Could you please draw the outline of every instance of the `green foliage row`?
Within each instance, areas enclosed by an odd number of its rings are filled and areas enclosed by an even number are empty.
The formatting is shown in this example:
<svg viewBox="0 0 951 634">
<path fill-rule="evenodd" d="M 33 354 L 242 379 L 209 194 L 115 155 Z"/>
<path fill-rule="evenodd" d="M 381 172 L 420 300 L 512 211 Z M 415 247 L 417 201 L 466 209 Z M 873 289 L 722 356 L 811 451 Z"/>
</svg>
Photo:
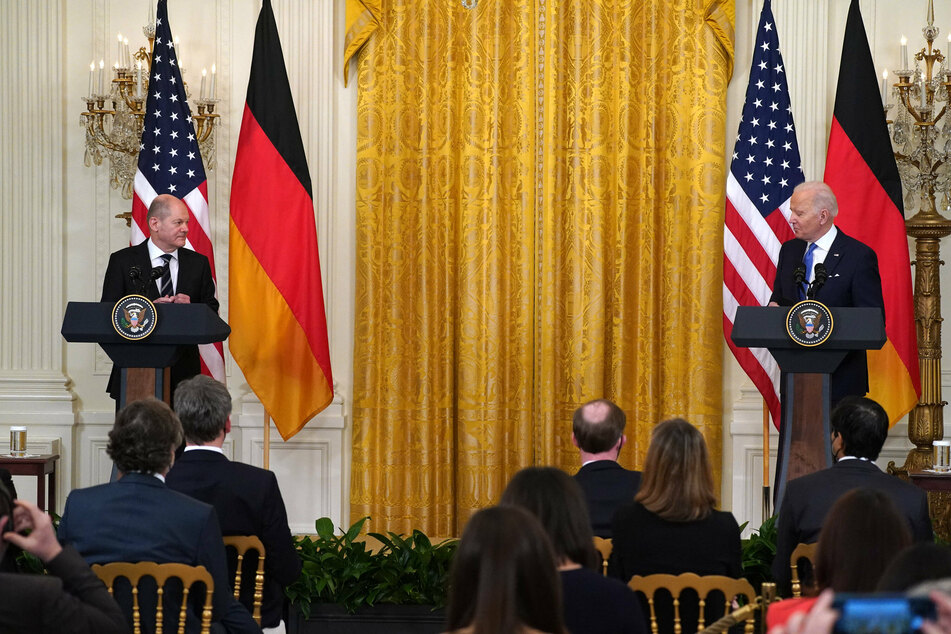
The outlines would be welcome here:
<svg viewBox="0 0 951 634">
<path fill-rule="evenodd" d="M 776 516 L 774 515 L 763 522 L 759 530 L 755 529 L 748 539 L 742 540 L 742 563 L 743 575 L 751 584 L 754 588 L 759 589 L 763 582 L 774 582 L 771 567 L 776 551 L 776 545 L 777 533 L 775 524 Z M 746 523 L 741 527 L 741 531 L 746 528 Z"/>
<path fill-rule="evenodd" d="M 368 533 L 382 544 L 372 553 L 366 543 L 358 538 L 368 517 L 359 520 L 341 535 L 336 535 L 332 521 L 325 517 L 316 521 L 317 538 L 305 536 L 294 538 L 303 563 L 302 575 L 284 590 L 290 601 L 299 607 L 304 617 L 309 618 L 312 603 L 337 603 L 353 614 L 359 607 L 380 604 L 429 605 L 442 608 L 446 603 L 450 565 L 459 540 L 448 540 L 434 545 L 425 534 L 415 529 L 408 538 L 391 532 L 386 534 Z"/>
</svg>

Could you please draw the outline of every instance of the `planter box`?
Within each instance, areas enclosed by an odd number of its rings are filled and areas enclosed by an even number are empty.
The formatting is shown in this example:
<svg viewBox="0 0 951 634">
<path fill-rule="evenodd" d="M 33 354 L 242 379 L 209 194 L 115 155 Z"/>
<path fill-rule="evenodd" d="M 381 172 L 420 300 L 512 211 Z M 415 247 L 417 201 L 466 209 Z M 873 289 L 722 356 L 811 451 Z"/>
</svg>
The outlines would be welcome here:
<svg viewBox="0 0 951 634">
<path fill-rule="evenodd" d="M 287 634 L 381 634 L 437 634 L 445 631 L 445 609 L 433 610 L 432 606 L 402 605 L 381 605 L 361 608 L 352 614 L 336 604 L 312 604 L 310 618 L 305 620 L 295 605 L 290 606 L 287 625 Z"/>
</svg>

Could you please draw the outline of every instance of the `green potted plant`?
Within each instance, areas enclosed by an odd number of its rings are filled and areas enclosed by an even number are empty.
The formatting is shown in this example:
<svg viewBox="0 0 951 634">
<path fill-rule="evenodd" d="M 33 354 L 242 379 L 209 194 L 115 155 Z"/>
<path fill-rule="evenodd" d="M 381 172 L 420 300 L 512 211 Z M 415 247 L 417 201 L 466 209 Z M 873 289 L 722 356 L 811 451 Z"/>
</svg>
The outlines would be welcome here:
<svg viewBox="0 0 951 634">
<path fill-rule="evenodd" d="M 742 540 L 742 567 L 744 576 L 758 592 L 763 582 L 774 582 L 771 569 L 773 559 L 776 553 L 776 541 L 777 535 L 775 523 L 776 519 L 775 515 L 764 521 L 759 529 L 755 529 L 748 539 Z M 745 529 L 748 522 L 742 526 L 741 530 Z"/>
<path fill-rule="evenodd" d="M 285 590 L 291 604 L 287 632 L 294 634 L 331 631 L 341 634 L 372 632 L 405 633 L 443 632 L 450 565 L 458 540 L 448 540 L 434 545 L 425 534 L 416 530 L 406 537 L 392 533 L 368 533 L 381 544 L 373 550 L 359 536 L 368 518 L 360 519 L 341 535 L 335 535 L 332 521 L 327 517 L 316 521 L 316 537 L 306 536 L 295 538 L 304 565 L 300 577 Z"/>
</svg>

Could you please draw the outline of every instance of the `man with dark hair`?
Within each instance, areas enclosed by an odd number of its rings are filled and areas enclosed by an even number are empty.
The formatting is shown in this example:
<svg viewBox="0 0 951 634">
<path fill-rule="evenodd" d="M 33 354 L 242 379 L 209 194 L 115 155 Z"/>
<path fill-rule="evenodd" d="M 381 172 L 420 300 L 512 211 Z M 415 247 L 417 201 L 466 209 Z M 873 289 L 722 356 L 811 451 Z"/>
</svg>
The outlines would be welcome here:
<svg viewBox="0 0 951 634">
<path fill-rule="evenodd" d="M 168 473 L 167 483 L 170 488 L 214 506 L 224 535 L 254 535 L 260 538 L 266 550 L 262 623 L 265 629 L 280 628 L 284 602 L 283 587 L 293 582 L 300 575 L 301 565 L 288 525 L 285 507 L 275 474 L 268 470 L 229 460 L 221 449 L 230 429 L 231 397 L 225 385 L 208 376 L 198 375 L 179 384 L 175 397 L 175 410 L 182 423 L 186 441 L 185 451 Z M 249 580 L 242 584 L 241 600 L 247 608 L 253 604 L 253 579 L 257 564 L 257 555 L 246 556 L 242 568 L 242 579 Z M 229 571 L 233 576 L 236 566 L 236 559 L 229 558 Z"/>
<path fill-rule="evenodd" d="M 816 542 L 828 511 L 839 498 L 850 490 L 860 487 L 878 490 L 888 495 L 908 522 L 914 541 L 931 541 L 933 537 L 926 494 L 919 488 L 881 471 L 875 464 L 888 434 L 888 418 L 883 408 L 876 402 L 865 397 L 850 396 L 844 398 L 832 413 L 830 421 L 833 457 L 836 462 L 832 467 L 790 481 L 778 515 L 777 528 L 777 549 L 772 569 L 781 591 L 788 586 L 790 575 L 790 557 L 797 544 Z"/>
<path fill-rule="evenodd" d="M 70 492 L 59 528 L 59 538 L 65 544 L 72 544 L 89 564 L 149 561 L 161 563 L 180 563 L 207 568 L 214 580 L 213 619 L 217 631 L 259 633 L 260 629 L 254 622 L 249 613 L 231 594 L 224 545 L 214 508 L 168 488 L 164 477 L 173 462 L 175 450 L 182 440 L 181 423 L 169 407 L 160 401 L 150 399 L 132 402 L 119 412 L 109 438 L 107 452 L 119 468 L 119 481 Z M 154 614 L 155 596 L 139 595 L 144 614 Z M 187 614 L 188 632 L 196 632 L 200 622 L 193 605 Z M 171 632 L 177 627 L 177 614 L 166 613 L 166 627 Z M 122 603 L 131 619 L 131 604 Z"/>
<path fill-rule="evenodd" d="M 194 251 L 186 246 L 190 210 L 183 201 L 170 194 L 163 194 L 154 198 L 149 207 L 147 218 L 150 237 L 141 243 L 117 251 L 111 255 L 104 278 L 101 302 L 115 302 L 126 295 L 135 293 L 143 295 L 157 303 L 204 303 L 217 313 L 220 304 L 215 295 L 215 285 L 207 257 Z M 170 370 L 170 388 L 173 393 L 180 381 L 200 373 L 200 360 L 197 345 L 184 346 L 181 356 Z M 118 371 L 114 369 L 107 389 L 114 400 L 119 398 L 119 382 Z M 162 275 L 153 279 L 149 273 L 163 271 Z"/>
<path fill-rule="evenodd" d="M 594 534 L 599 537 L 610 538 L 613 515 L 619 506 L 632 502 L 640 484 L 641 472 L 624 469 L 617 461 L 620 451 L 626 440 L 624 433 L 626 417 L 623 411 L 614 403 L 606 399 L 596 399 L 581 406 L 574 412 L 572 442 L 579 450 L 583 467 L 573 476 L 583 490 L 587 503 Z"/>
<path fill-rule="evenodd" d="M 13 570 L 4 560 L 13 557 L 13 551 L 25 550 L 41 560 L 48 571 L 47 575 L 19 574 L 15 572 L 0 572 L 0 632 L 61 632 L 97 634 L 120 634 L 128 631 L 124 615 L 104 585 L 72 547 L 62 547 L 57 540 L 50 517 L 34 504 L 24 500 L 13 501 L 12 495 L 0 483 L 0 570 Z"/>
</svg>

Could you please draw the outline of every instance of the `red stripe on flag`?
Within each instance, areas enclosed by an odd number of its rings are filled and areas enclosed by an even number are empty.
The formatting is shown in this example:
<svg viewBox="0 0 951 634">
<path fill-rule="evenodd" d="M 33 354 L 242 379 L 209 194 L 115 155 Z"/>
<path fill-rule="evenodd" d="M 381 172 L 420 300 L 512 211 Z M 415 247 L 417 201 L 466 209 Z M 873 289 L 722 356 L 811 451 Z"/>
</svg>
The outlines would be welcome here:
<svg viewBox="0 0 951 634">
<path fill-rule="evenodd" d="M 725 225 L 740 245 L 761 276 L 770 284 L 775 277 L 776 271 L 776 264 L 772 260 L 757 237 L 736 210 L 731 200 L 727 197 L 726 202 Z"/>
<path fill-rule="evenodd" d="M 743 277 L 728 259 L 724 258 L 724 268 L 723 273 L 724 279 L 724 283 L 736 299 L 740 306 L 756 306 L 760 304 L 757 299 L 746 284 Z"/>
</svg>

